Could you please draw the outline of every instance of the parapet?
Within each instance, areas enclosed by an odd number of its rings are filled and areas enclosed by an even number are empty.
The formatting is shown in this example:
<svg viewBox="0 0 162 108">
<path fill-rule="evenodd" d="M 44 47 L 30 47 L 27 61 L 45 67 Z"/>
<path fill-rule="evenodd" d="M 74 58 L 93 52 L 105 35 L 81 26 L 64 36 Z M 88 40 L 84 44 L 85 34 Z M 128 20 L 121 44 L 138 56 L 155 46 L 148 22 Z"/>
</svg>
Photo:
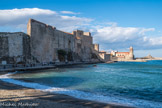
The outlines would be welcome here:
<svg viewBox="0 0 162 108">
<path fill-rule="evenodd" d="M 86 36 L 91 36 L 91 33 L 89 32 L 84 32 L 83 34 Z"/>
<path fill-rule="evenodd" d="M 21 36 L 28 36 L 26 33 L 22 32 L 0 32 L 0 36 L 10 36 L 14 35 Z"/>
<path fill-rule="evenodd" d="M 75 35 L 79 36 L 77 35 L 81 36 L 82 35 L 87 36 L 91 36 L 91 33 L 89 32 L 85 32 L 81 30 L 76 30 L 71 33 L 74 35 Z"/>
<path fill-rule="evenodd" d="M 42 25 L 53 30 L 55 30 L 57 28 L 50 25 L 43 23 L 33 19 L 29 19 L 27 26 L 27 34 L 30 35 L 31 35 L 32 26 L 33 28 L 34 26 L 33 22 L 34 23 L 41 25 Z"/>
<path fill-rule="evenodd" d="M 71 33 L 74 35 L 79 35 L 79 36 L 83 35 L 83 31 L 81 30 L 76 30 Z"/>
</svg>

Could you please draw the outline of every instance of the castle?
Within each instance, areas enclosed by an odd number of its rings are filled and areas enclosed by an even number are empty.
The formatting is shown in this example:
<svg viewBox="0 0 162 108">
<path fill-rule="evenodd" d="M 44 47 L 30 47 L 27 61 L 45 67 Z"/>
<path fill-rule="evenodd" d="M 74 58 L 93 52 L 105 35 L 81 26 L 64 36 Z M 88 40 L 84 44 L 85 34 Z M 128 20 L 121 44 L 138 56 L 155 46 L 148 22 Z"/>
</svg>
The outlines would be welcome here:
<svg viewBox="0 0 162 108">
<path fill-rule="evenodd" d="M 69 33 L 58 30 L 56 28 L 33 19 L 30 19 L 27 25 L 27 34 L 22 32 L 16 32 L 12 33 L 6 32 L 0 32 L 0 64 L 15 64 L 22 63 L 20 64 L 41 63 L 62 62 L 98 62 L 100 61 L 99 57 L 95 51 L 93 47 L 93 39 L 90 32 L 84 32 L 80 30 L 73 31 L 72 33 Z"/>
<path fill-rule="evenodd" d="M 22 32 L 0 32 L 0 64 L 30 64 L 43 63 L 70 62 L 77 63 L 75 62 L 89 63 L 102 62 L 106 62 L 111 60 L 115 61 L 132 60 L 133 58 L 133 49 L 131 46 L 130 51 L 131 52 L 114 52 L 110 54 L 104 51 L 99 51 L 99 44 L 93 44 L 93 39 L 90 32 L 85 32 L 80 30 L 76 30 L 71 33 L 69 33 L 55 29 L 57 28 L 32 19 L 29 19 L 27 26 L 27 34 Z"/>
<path fill-rule="evenodd" d="M 132 45 L 129 49 L 131 50 L 128 52 L 121 52 L 115 51 L 111 51 L 111 60 L 116 61 L 125 61 L 134 60 L 133 48 Z"/>
</svg>

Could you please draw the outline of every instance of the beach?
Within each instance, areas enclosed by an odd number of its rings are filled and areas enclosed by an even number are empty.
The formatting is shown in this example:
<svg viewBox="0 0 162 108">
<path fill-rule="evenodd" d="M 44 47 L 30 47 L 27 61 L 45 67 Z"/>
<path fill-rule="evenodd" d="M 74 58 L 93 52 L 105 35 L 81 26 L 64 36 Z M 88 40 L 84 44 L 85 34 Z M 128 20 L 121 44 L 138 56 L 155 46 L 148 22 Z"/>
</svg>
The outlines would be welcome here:
<svg viewBox="0 0 162 108">
<path fill-rule="evenodd" d="M 16 85 L 9 83 L 5 83 L 7 82 L 0 81 L 0 108 L 8 108 L 12 107 L 19 108 L 127 108 L 129 107 L 115 104 L 109 104 L 92 101 L 86 100 L 77 99 L 70 96 L 57 94 L 50 93 L 46 92 L 42 92 L 42 91 L 29 88 L 24 87 L 22 86 Z"/>
<path fill-rule="evenodd" d="M 69 66 L 60 67 L 52 69 L 32 71 L 19 71 L 11 73 L 3 72 L 5 73 L 0 73 L 0 108 L 5 108 L 11 106 L 18 108 L 24 107 L 39 108 L 75 108 L 124 108 L 128 107 L 147 108 L 161 108 L 162 105 L 161 100 L 161 76 L 159 75 L 162 71 L 161 65 L 162 61 L 158 61 L 138 62 L 116 62 L 111 64 L 101 63 L 96 65 L 92 64 L 81 65 Z"/>
</svg>

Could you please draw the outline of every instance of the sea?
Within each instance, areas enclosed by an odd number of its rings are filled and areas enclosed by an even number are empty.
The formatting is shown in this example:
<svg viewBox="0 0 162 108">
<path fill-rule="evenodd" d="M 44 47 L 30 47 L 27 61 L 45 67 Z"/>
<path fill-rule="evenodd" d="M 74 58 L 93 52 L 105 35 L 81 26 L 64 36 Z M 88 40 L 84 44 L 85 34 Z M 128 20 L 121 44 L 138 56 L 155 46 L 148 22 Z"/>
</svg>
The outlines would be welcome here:
<svg viewBox="0 0 162 108">
<path fill-rule="evenodd" d="M 154 60 L 146 62 L 119 62 L 108 64 L 103 63 L 95 64 L 76 65 L 60 67 L 53 69 L 34 71 L 18 72 L 5 74 L 0 76 L 0 80 L 19 85 L 23 85 L 23 86 L 32 88 L 48 92 L 68 95 L 76 98 L 88 100 L 99 101 L 99 102 L 115 104 L 130 106 L 141 108 L 162 108 L 162 60 Z"/>
</svg>

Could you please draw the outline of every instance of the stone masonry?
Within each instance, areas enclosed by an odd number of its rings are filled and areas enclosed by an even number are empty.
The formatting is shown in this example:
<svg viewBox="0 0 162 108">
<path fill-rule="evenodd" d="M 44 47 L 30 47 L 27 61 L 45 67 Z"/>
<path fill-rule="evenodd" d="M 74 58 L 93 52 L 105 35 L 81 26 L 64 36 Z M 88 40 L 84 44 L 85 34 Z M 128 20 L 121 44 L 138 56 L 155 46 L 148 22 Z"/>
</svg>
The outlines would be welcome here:
<svg viewBox="0 0 162 108">
<path fill-rule="evenodd" d="M 19 63 L 28 62 L 28 61 L 30 58 L 30 39 L 28 35 L 24 33 L 20 32 L 11 33 L 7 32 L 0 32 L 0 64 L 4 64 L 2 63 L 8 64 L 12 64 Z"/>
<path fill-rule="evenodd" d="M 90 32 L 84 32 L 80 30 L 76 30 L 71 33 L 69 33 L 62 31 L 56 29 L 56 28 L 33 19 L 29 19 L 29 21 L 27 25 L 27 34 L 20 32 L 16 32 L 12 33 L 8 32 L 0 32 L 0 64 L 30 64 L 41 63 L 62 62 L 74 62 L 72 63 L 81 62 L 97 62 L 101 61 L 99 58 L 98 54 L 99 53 L 94 50 L 93 45 L 93 39 Z"/>
<path fill-rule="evenodd" d="M 92 37 L 90 33 L 88 32 L 84 32 L 80 30 L 73 31 L 73 33 L 69 33 L 58 30 L 56 28 L 46 24 L 40 22 L 32 19 L 30 19 L 27 26 L 27 32 L 31 39 L 31 55 L 35 58 L 36 58 L 38 62 L 58 62 L 60 61 L 58 56 L 58 50 L 62 50 L 66 52 L 66 53 L 71 52 L 72 60 L 72 61 L 89 62 L 91 61 L 92 55 L 93 46 L 92 41 Z M 65 61 L 67 61 L 67 55 L 65 55 Z"/>
</svg>

